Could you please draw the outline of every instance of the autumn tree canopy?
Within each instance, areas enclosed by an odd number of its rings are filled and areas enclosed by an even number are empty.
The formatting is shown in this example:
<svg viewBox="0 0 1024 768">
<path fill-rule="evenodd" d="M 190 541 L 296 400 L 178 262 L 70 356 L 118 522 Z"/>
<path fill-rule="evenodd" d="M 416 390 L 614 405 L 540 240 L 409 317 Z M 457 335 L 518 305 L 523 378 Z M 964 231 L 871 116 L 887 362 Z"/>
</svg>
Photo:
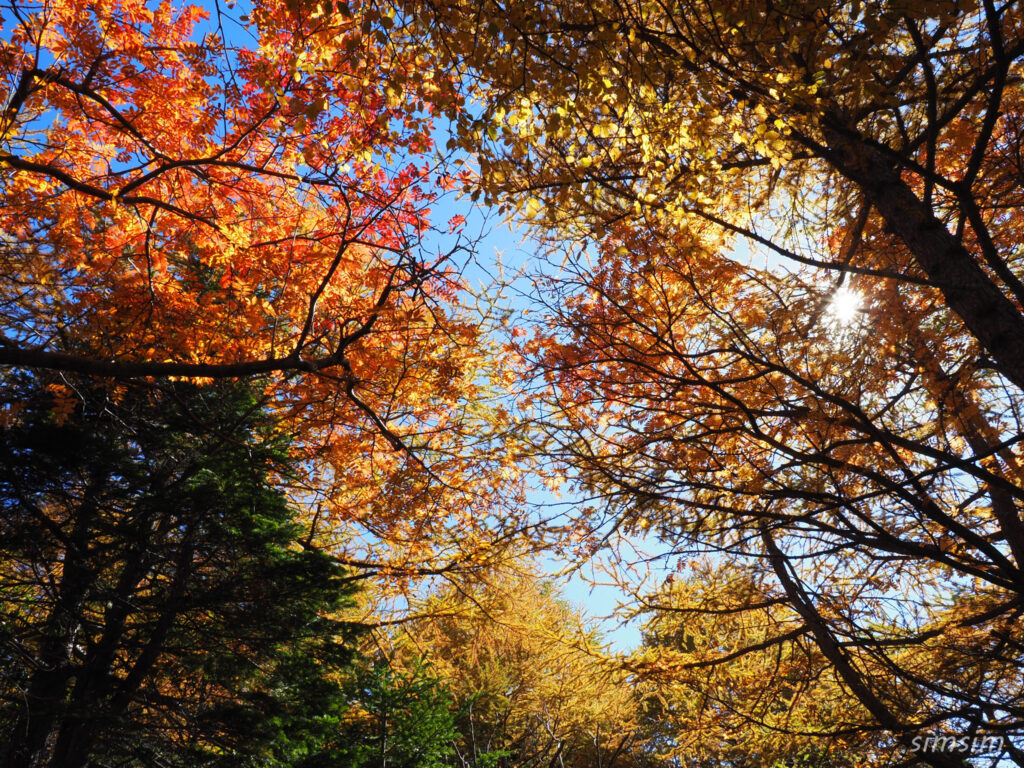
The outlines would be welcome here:
<svg viewBox="0 0 1024 768">
<path fill-rule="evenodd" d="M 265 402 L 295 436 L 293 489 L 312 545 L 344 552 L 359 524 L 369 570 L 441 573 L 501 558 L 490 542 L 514 543 L 524 520 L 519 478 L 528 462 L 547 463 L 588 496 L 568 530 L 582 550 L 601 548 L 607 530 L 652 536 L 675 580 L 634 597 L 649 617 L 647 646 L 626 666 L 636 681 L 655 686 L 668 728 L 697 724 L 709 762 L 742 764 L 759 735 L 764 759 L 886 762 L 928 731 L 1001 735 L 1007 758 L 1024 765 L 1016 735 L 1024 724 L 1022 399 L 1024 387 L 1024 279 L 1021 246 L 1023 8 L 1016 2 L 940 0 L 739 0 L 463 0 L 350 4 L 260 0 L 248 12 L 143 1 L 5 3 L 0 41 L 0 260 L 0 365 L 115 378 L 264 376 Z M 464 183 L 433 153 L 434 115 L 454 120 L 450 149 L 473 154 L 480 173 L 476 196 L 530 224 L 551 258 L 533 276 L 533 306 L 506 347 L 484 334 L 462 304 L 457 246 L 435 246 L 428 214 L 439 190 Z M 52 416 L 74 412 L 76 391 L 56 380 Z M 510 425 L 511 385 L 519 373 L 527 424 Z M 956 764 L 948 754 L 911 755 L 937 767 Z M 22 403 L 10 396 L 3 423 L 17 424 Z M 679 757 L 680 736 L 664 733 L 665 753 Z"/>
<path fill-rule="evenodd" d="M 437 299 L 454 288 L 443 257 L 432 260 L 419 250 L 436 181 L 421 154 L 430 147 L 428 111 L 417 114 L 396 86 L 417 62 L 394 59 L 385 46 L 350 16 L 330 15 L 295 4 L 257 3 L 241 28 L 238 19 L 198 7 L 142 3 L 54 3 L 8 5 L 2 58 L 5 108 L 3 125 L 5 295 L 3 363 L 67 369 L 103 375 L 235 376 L 281 370 L 346 369 L 347 357 L 378 322 L 392 333 L 409 332 L 417 294 Z M 444 103 L 443 85 L 419 80 L 415 98 Z"/>
<path fill-rule="evenodd" d="M 199 380 L 260 376 L 308 475 L 296 491 L 315 509 L 316 527 L 335 544 L 401 542 L 361 558 L 372 566 L 408 571 L 462 562 L 486 549 L 481 523 L 500 498 L 515 500 L 513 457 L 493 442 L 493 398 L 505 384 L 471 313 L 460 303 L 464 241 L 458 216 L 432 227 L 429 208 L 458 178 L 433 149 L 433 118 L 456 109 L 451 80 L 436 72 L 430 52 L 409 52 L 388 42 L 395 12 L 268 0 L 243 8 L 171 2 L 5 2 L 0 30 L 0 333 L 0 365 L 119 378 L 184 377 Z"/>
<path fill-rule="evenodd" d="M 484 198 L 518 212 L 551 247 L 551 269 L 536 275 L 536 293 L 547 314 L 521 349 L 533 365 L 546 454 L 562 462 L 593 499 L 590 521 L 657 536 L 668 564 L 685 571 L 706 556 L 745 570 L 756 590 L 738 591 L 715 610 L 761 623 L 763 635 L 721 640 L 721 664 L 758 652 L 789 653 L 794 642 L 807 646 L 861 709 L 843 727 L 891 735 L 897 746 L 926 729 L 1014 734 L 1021 725 L 1019 620 L 1024 554 L 1021 390 L 1024 386 L 1020 190 L 1022 10 L 1018 3 L 966 2 L 635 2 L 616 0 L 560 3 L 468 1 L 430 5 L 429 23 L 480 105 L 463 116 L 461 142 L 478 150 Z M 700 616 L 703 597 L 669 590 L 666 609 Z M 934 753 L 921 758 L 941 766 L 952 758 Z M 764 623 L 769 605 L 788 610 Z"/>
</svg>

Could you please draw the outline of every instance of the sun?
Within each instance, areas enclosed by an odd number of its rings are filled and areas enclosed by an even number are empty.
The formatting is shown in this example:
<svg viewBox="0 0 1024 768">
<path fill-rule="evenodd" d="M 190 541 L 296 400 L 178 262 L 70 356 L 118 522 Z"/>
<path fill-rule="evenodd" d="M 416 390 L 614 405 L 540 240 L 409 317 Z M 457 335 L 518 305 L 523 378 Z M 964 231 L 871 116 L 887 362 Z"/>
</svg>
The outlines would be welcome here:
<svg viewBox="0 0 1024 768">
<path fill-rule="evenodd" d="M 844 285 L 839 287 L 832 295 L 826 308 L 825 313 L 829 323 L 839 327 L 851 326 L 861 314 L 864 296 L 859 292 L 851 289 Z"/>
</svg>

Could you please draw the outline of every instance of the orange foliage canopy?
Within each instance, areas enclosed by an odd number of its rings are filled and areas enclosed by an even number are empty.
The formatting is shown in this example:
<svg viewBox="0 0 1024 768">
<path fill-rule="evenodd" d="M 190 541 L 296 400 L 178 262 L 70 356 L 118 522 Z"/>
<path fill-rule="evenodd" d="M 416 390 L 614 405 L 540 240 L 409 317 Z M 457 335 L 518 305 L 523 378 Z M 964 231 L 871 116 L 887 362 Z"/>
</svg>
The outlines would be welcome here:
<svg viewBox="0 0 1024 768">
<path fill-rule="evenodd" d="M 103 374 L 235 375 L 287 368 L 320 368 L 339 364 L 348 348 L 402 304 L 394 294 L 418 290 L 446 297 L 454 287 L 438 264 L 414 257 L 431 197 L 429 168 L 412 163 L 382 168 L 382 157 L 399 153 L 407 159 L 430 148 L 429 121 L 409 115 L 406 100 L 386 95 L 385 77 L 412 62 L 390 61 L 377 41 L 365 38 L 354 18 L 290 12 L 285 4 L 260 4 L 238 37 L 254 37 L 252 48 L 227 48 L 223 19 L 197 42 L 196 29 L 208 14 L 196 6 L 175 10 L 171 4 L 56 2 L 19 9 L 3 49 L 5 97 L 3 164 L 8 178 L 4 198 L 6 325 L 4 362 L 51 365 Z M 68 338 L 70 326 L 90 328 L 87 339 Z M 45 355 L 57 351 L 74 356 L 70 359 Z"/>
<path fill-rule="evenodd" d="M 430 253 L 428 207 L 448 181 L 429 159 L 433 113 L 455 107 L 450 86 L 421 73 L 432 69 L 426 53 L 404 54 L 388 46 L 394 17 L 374 10 L 356 17 L 342 7 L 259 0 L 249 15 L 234 18 L 219 4 L 214 12 L 167 2 L 48 0 L 13 4 L 5 13 L 0 44 L 0 173 L 0 364 L 114 377 L 178 376 L 208 378 L 278 374 L 271 386 L 278 407 L 298 425 L 306 457 L 320 457 L 321 512 L 375 522 L 377 531 L 444 519 L 453 492 L 462 508 L 485 506 L 492 470 L 480 445 L 464 460 L 466 435 L 484 433 L 463 411 L 485 380 L 479 331 L 457 305 L 461 284 L 449 253 Z M 474 484 L 473 506 L 463 497 L 470 478 Z"/>
</svg>

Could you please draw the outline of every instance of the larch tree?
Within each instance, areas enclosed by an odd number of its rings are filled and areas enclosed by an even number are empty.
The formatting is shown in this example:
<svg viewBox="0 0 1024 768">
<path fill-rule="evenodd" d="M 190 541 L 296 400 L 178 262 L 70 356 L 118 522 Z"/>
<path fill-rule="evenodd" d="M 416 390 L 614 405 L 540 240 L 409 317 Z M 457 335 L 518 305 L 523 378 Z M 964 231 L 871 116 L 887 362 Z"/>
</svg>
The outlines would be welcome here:
<svg viewBox="0 0 1024 768">
<path fill-rule="evenodd" d="M 845 725 L 909 749 L 915 734 L 932 732 L 1001 734 L 1009 758 L 1024 761 L 1013 736 L 1024 722 L 1020 621 L 1024 583 L 1024 478 L 1021 467 L 1024 318 L 1021 249 L 1021 58 L 1024 53 L 1024 16 L 1017 2 L 770 2 L 586 0 L 573 2 L 466 0 L 417 11 L 480 105 L 463 115 L 461 142 L 477 149 L 484 198 L 515 211 L 552 245 L 552 268 L 535 280 L 545 314 L 521 349 L 538 370 L 534 393 L 548 441 L 542 450 L 569 468 L 581 489 L 596 498 L 588 520 L 658 537 L 665 560 L 685 571 L 706 555 L 745 570 L 758 592 L 732 594 L 728 612 L 762 617 L 766 606 L 785 606 L 787 619 L 766 626 L 759 650 L 784 654 L 800 639 L 860 709 Z M 957 762 L 945 753 L 919 756 L 936 767 Z"/>
<path fill-rule="evenodd" d="M 905 759 L 890 735 L 877 733 L 871 726 L 871 716 L 849 694 L 842 681 L 805 628 L 800 616 L 771 592 L 770 580 L 725 558 L 719 562 L 695 564 L 685 578 L 672 578 L 644 597 L 634 609 L 645 618 L 642 645 L 627 657 L 626 666 L 643 695 L 643 737 L 650 753 L 683 765 L 743 767 L 773 765 L 839 768 L 846 766 L 895 764 Z"/>
<path fill-rule="evenodd" d="M 516 572 L 498 569 L 475 583 L 457 582 L 413 606 L 412 620 L 403 623 L 393 635 L 396 660 L 426 658 L 432 671 L 451 689 L 458 730 L 453 764 L 463 768 L 567 766 L 620 768 L 648 764 L 640 733 L 639 699 L 619 668 L 605 660 L 601 638 L 577 608 L 564 601 L 554 584 L 529 566 Z"/>
</svg>

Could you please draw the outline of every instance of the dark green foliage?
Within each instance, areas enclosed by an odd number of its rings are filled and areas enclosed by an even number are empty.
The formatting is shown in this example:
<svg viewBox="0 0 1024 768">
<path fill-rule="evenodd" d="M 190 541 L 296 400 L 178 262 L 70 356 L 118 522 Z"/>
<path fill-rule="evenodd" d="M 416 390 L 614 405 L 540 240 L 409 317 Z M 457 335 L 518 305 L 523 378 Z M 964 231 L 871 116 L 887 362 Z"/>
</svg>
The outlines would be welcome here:
<svg viewBox="0 0 1024 768">
<path fill-rule="evenodd" d="M 341 567 L 325 554 L 301 545 L 293 511 L 270 477 L 287 469 L 287 452 L 248 387 L 234 384 L 199 387 L 183 384 L 129 388 L 116 397 L 100 386 L 76 384 L 71 398 L 76 408 L 64 419 L 51 391 L 28 378 L 5 381 L 4 396 L 25 405 L 20 420 L 4 429 L 0 446 L 0 762 L 8 767 L 149 766 L 336 766 L 338 726 L 347 707 L 343 681 L 353 659 L 350 644 L 356 626 L 325 617 L 348 603 L 353 590 Z"/>
<path fill-rule="evenodd" d="M 375 664 L 362 673 L 356 695 L 359 705 L 350 718 L 346 730 L 346 740 L 352 744 L 345 764 L 357 768 L 443 768 L 454 764 L 455 716 L 452 697 L 448 690 L 421 665 L 407 672 L 397 671 L 384 664 Z"/>
</svg>

